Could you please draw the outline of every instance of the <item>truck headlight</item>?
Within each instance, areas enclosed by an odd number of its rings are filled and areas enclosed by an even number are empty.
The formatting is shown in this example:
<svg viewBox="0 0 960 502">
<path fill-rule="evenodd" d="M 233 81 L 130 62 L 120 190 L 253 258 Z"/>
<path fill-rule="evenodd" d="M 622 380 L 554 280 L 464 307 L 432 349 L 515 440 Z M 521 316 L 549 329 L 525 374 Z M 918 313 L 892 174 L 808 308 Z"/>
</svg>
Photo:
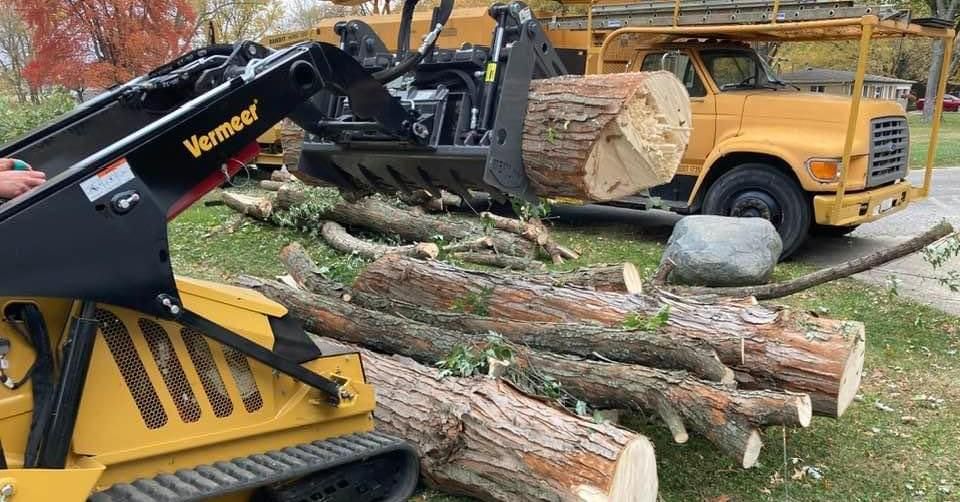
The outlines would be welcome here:
<svg viewBox="0 0 960 502">
<path fill-rule="evenodd" d="M 823 182 L 831 182 L 837 180 L 841 164 L 841 159 L 837 158 L 813 158 L 807 160 L 806 165 L 807 170 L 810 175 L 817 180 Z"/>
</svg>

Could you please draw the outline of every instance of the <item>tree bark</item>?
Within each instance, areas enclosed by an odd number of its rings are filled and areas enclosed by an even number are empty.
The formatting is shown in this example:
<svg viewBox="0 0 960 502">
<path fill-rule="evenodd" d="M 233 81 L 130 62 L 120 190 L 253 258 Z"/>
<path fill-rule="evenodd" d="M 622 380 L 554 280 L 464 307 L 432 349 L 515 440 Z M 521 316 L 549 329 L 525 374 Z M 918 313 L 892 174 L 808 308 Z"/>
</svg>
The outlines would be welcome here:
<svg viewBox="0 0 960 502">
<path fill-rule="evenodd" d="M 420 243 L 402 246 L 391 246 L 365 241 L 349 234 L 342 226 L 335 222 L 327 221 L 321 226 L 321 235 L 330 246 L 343 253 L 356 254 L 368 259 L 375 259 L 387 254 L 400 254 L 419 258 L 434 259 L 439 255 L 439 247 L 432 243 Z"/>
<path fill-rule="evenodd" d="M 528 258 L 488 252 L 477 252 L 465 251 L 452 253 L 452 257 L 464 262 L 506 269 L 521 271 L 525 271 L 533 269 L 541 271 L 545 269 L 544 263 Z"/>
<path fill-rule="evenodd" d="M 304 191 L 298 184 L 287 182 L 282 184 L 277 191 L 275 203 L 278 208 L 287 209 L 302 203 L 306 200 L 306 194 Z"/>
<path fill-rule="evenodd" d="M 580 256 L 567 254 L 564 249 L 554 241 L 546 227 L 539 218 L 534 218 L 524 221 L 517 218 L 509 218 L 489 212 L 481 212 L 480 218 L 492 223 L 495 228 L 519 235 L 525 239 L 543 248 L 550 257 L 554 264 L 563 264 L 564 258 L 575 259 Z"/>
<path fill-rule="evenodd" d="M 292 181 L 294 178 L 288 171 L 280 170 L 276 170 L 271 173 L 270 179 L 273 181 L 284 182 L 284 183 Z"/>
<path fill-rule="evenodd" d="M 283 153 L 283 164 L 291 171 L 296 171 L 298 167 L 304 139 L 304 131 L 290 119 L 284 119 L 282 123 L 280 136 Z"/>
<path fill-rule="evenodd" d="M 357 347 L 340 345 L 347 350 L 359 350 L 364 361 L 365 376 L 377 391 L 377 407 L 374 414 L 377 430 L 406 440 L 416 446 L 420 454 L 421 472 L 428 483 L 447 492 L 493 501 L 567 501 L 656 502 L 658 487 L 653 445 L 644 437 L 609 424 L 596 424 L 573 416 L 522 394 L 502 381 L 486 378 L 441 378 L 437 370 L 405 358 L 387 356 Z M 332 340 L 322 339 L 320 343 L 335 344 Z"/>
<path fill-rule="evenodd" d="M 674 175 L 687 145 L 691 123 L 688 95 L 682 84 L 669 72 L 645 72 L 579 76 L 565 76 L 532 81 L 522 139 L 524 165 L 535 192 L 542 197 L 560 196 L 595 201 L 607 201 L 631 195 L 641 190 L 668 182 Z"/>
<path fill-rule="evenodd" d="M 808 426 L 811 418 L 810 398 L 806 395 L 773 391 L 741 391 L 719 384 L 699 380 L 681 371 L 668 371 L 627 364 L 595 361 L 534 351 L 518 345 L 512 345 L 515 363 L 533 373 L 549 376 L 578 398 L 599 408 L 640 408 L 655 412 L 667 408 L 681 418 L 686 427 L 708 438 L 745 468 L 754 465 L 761 446 L 757 427 L 772 425 Z M 443 329 L 376 311 L 361 308 L 338 299 L 296 290 L 277 282 L 244 277 L 238 280 L 239 285 L 252 288 L 283 304 L 313 332 L 351 343 L 358 343 L 377 351 L 408 356 L 429 365 L 447 356 L 460 346 L 469 345 L 484 346 L 489 335 L 475 335 Z"/>
<path fill-rule="evenodd" d="M 753 296 L 759 300 L 781 298 L 818 285 L 868 270 L 918 251 L 935 242 L 953 233 L 954 229 L 948 222 L 943 221 L 922 234 L 896 245 L 876 251 L 867 255 L 787 281 L 756 286 L 736 287 L 682 287 L 672 288 L 674 292 L 686 294 L 713 294 L 738 297 Z"/>
<path fill-rule="evenodd" d="M 534 281 L 546 283 L 557 287 L 574 286 L 592 289 L 599 291 L 635 294 L 640 294 L 643 290 L 642 279 L 635 265 L 631 263 L 625 263 L 618 265 L 605 265 L 585 267 L 566 272 L 555 272 L 548 274 L 524 274 L 524 278 Z"/>
<path fill-rule="evenodd" d="M 292 243 L 281 250 L 281 260 L 295 282 L 307 290 L 321 295 L 334 296 L 371 310 L 375 310 L 450 330 L 476 334 L 497 333 L 509 341 L 541 350 L 585 357 L 599 357 L 620 362 L 640 364 L 657 368 L 686 370 L 702 378 L 727 384 L 734 383 L 734 375 L 731 369 L 721 363 L 712 347 L 700 340 L 680 339 L 649 331 L 633 331 L 582 324 L 542 323 L 499 319 L 469 313 L 429 310 L 407 302 L 351 290 L 343 285 L 326 279 L 316 273 L 317 266 L 298 243 Z"/>
<path fill-rule="evenodd" d="M 405 240 L 422 242 L 433 241 L 439 236 L 450 242 L 465 239 L 474 239 L 484 235 L 484 230 L 480 225 L 467 220 L 412 213 L 408 210 L 397 208 L 372 197 L 368 197 L 356 203 L 339 203 L 325 216 L 343 224 L 367 228 L 388 234 L 397 235 Z M 488 235 L 493 241 L 495 252 L 517 256 L 531 256 L 534 246 L 529 242 L 516 235 L 500 231 L 493 231 Z"/>
<path fill-rule="evenodd" d="M 221 197 L 224 204 L 242 214 L 247 215 L 260 220 L 269 220 L 273 209 L 271 201 L 267 198 L 255 197 L 227 191 L 223 191 Z"/>
<path fill-rule="evenodd" d="M 864 329 L 862 323 L 817 318 L 808 314 L 756 305 L 750 300 L 719 297 L 704 298 L 684 297 L 663 293 L 656 295 L 627 295 L 570 287 L 560 288 L 519 278 L 464 270 L 446 264 L 389 256 L 374 262 L 356 279 L 354 290 L 413 303 L 433 310 L 448 311 L 460 304 L 480 301 L 489 317 L 522 321 L 573 323 L 594 322 L 607 326 L 621 327 L 628 314 L 653 317 L 666 306 L 670 308 L 668 321 L 657 331 L 678 339 L 692 339 L 706 342 L 716 350 L 721 360 L 738 372 L 738 381 L 747 387 L 781 389 L 810 394 L 816 413 L 839 418 L 854 398 L 860 383 L 865 349 Z"/>
<path fill-rule="evenodd" d="M 267 180 L 261 180 L 259 183 L 259 187 L 263 190 L 277 192 L 285 183 L 281 181 Z"/>
</svg>

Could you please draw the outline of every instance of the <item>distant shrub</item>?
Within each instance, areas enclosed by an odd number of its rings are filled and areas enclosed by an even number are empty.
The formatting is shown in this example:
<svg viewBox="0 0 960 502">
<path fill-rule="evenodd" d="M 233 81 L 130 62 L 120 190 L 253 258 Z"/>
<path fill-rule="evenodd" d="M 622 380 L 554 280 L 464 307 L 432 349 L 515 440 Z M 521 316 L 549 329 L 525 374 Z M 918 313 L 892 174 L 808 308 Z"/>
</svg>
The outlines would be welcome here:
<svg viewBox="0 0 960 502">
<path fill-rule="evenodd" d="M 57 91 L 44 96 L 37 102 L 19 103 L 14 100 L 0 96 L 0 144 L 5 144 L 44 124 L 49 122 L 73 109 L 78 102 L 68 93 L 64 91 Z"/>
</svg>

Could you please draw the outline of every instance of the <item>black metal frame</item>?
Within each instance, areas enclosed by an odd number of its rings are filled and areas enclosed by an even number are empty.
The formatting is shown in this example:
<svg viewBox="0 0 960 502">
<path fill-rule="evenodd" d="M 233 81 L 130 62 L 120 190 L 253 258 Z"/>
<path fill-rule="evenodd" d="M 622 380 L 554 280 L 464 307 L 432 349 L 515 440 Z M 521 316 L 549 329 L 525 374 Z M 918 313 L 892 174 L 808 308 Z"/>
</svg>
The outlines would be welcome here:
<svg viewBox="0 0 960 502">
<path fill-rule="evenodd" d="M 522 161 L 522 130 L 526 112 L 530 80 L 567 74 L 566 67 L 527 6 L 521 2 L 493 5 L 489 13 L 497 22 L 490 47 L 440 51 L 427 57 L 419 66 L 413 84 L 398 83 L 390 92 L 416 113 L 418 122 L 428 130 L 424 140 L 408 140 L 385 134 L 379 124 L 358 119 L 353 102 L 341 99 L 331 118 L 313 128 L 304 144 L 298 168 L 300 176 L 318 183 L 333 183 L 348 195 L 357 196 L 375 192 L 411 192 L 420 188 L 439 195 L 441 188 L 461 195 L 472 189 L 486 191 L 498 197 L 508 195 L 532 199 Z M 394 54 L 372 54 L 368 50 L 357 57 L 368 69 L 375 70 L 395 59 Z M 454 75 L 473 79 L 473 84 L 439 84 L 439 75 Z M 479 90 L 472 103 L 470 86 Z M 362 32 L 367 39 L 376 34 Z M 476 125 L 471 117 L 472 112 L 477 115 Z"/>
<path fill-rule="evenodd" d="M 222 166 L 235 167 L 256 155 L 255 139 L 286 116 L 306 126 L 318 122 L 326 113 L 311 99 L 323 90 L 348 95 L 357 107 L 397 137 L 408 135 L 409 113 L 351 57 L 330 44 L 310 43 L 274 53 L 247 41 L 229 50 L 222 48 L 195 52 L 110 92 L 106 96 L 0 150 L 0 157 L 17 157 L 48 171 L 50 180 L 40 188 L 0 206 L 0 234 L 5 239 L 0 251 L 0 296 L 78 298 L 82 307 L 66 339 L 62 365 L 53 393 L 52 406 L 37 410 L 30 436 L 33 447 L 30 467 L 64 468 L 98 329 L 95 313 L 96 304 L 114 305 L 179 322 L 272 368 L 321 391 L 333 407 L 349 397 L 338 382 L 307 369 L 285 354 L 278 354 L 182 307 L 170 264 L 167 237 L 167 220 L 223 181 Z M 197 136 L 218 137 L 217 145 L 195 156 L 185 145 Z M 123 175 L 114 184 L 103 185 L 110 173 Z M 101 179 L 102 192 L 91 191 L 90 183 Z"/>
</svg>

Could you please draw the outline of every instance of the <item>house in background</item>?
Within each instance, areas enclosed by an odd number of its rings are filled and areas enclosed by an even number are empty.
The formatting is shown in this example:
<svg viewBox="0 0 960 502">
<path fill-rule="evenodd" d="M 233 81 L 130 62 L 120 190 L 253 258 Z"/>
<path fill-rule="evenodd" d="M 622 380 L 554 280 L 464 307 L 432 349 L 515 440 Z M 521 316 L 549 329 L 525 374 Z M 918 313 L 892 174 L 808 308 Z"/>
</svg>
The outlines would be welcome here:
<svg viewBox="0 0 960 502">
<path fill-rule="evenodd" d="M 805 70 L 782 74 L 779 78 L 798 87 L 803 91 L 843 95 L 850 95 L 853 85 L 855 73 L 850 71 L 810 68 Z M 864 81 L 863 96 L 872 98 L 898 101 L 906 109 L 911 86 L 914 81 L 876 75 L 866 74 Z"/>
</svg>

